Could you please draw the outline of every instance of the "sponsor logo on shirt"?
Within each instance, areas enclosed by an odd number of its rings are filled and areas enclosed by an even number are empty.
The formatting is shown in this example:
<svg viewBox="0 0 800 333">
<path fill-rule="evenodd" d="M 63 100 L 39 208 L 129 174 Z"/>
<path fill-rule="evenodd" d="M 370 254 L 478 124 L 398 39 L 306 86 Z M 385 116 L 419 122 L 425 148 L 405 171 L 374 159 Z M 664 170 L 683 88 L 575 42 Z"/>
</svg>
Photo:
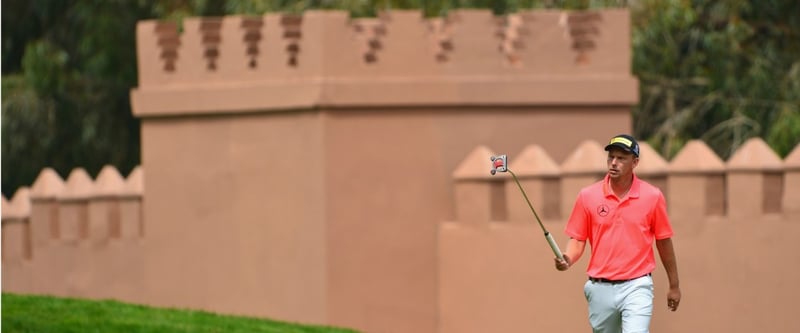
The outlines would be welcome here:
<svg viewBox="0 0 800 333">
<path fill-rule="evenodd" d="M 607 205 L 603 204 L 602 204 L 597 207 L 597 214 L 602 217 L 606 217 L 609 213 L 610 209 Z"/>
</svg>

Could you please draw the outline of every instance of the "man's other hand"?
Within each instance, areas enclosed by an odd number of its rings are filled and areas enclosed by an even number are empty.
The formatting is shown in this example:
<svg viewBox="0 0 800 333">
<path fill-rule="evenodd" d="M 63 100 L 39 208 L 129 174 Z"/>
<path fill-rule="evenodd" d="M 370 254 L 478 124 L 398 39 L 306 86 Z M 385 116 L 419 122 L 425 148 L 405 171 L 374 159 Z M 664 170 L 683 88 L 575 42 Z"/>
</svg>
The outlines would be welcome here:
<svg viewBox="0 0 800 333">
<path fill-rule="evenodd" d="M 555 265 L 556 269 L 560 271 L 564 271 L 568 269 L 571 265 L 571 261 L 568 256 L 565 253 L 563 256 L 563 260 L 558 258 L 554 258 L 555 261 Z"/>
</svg>

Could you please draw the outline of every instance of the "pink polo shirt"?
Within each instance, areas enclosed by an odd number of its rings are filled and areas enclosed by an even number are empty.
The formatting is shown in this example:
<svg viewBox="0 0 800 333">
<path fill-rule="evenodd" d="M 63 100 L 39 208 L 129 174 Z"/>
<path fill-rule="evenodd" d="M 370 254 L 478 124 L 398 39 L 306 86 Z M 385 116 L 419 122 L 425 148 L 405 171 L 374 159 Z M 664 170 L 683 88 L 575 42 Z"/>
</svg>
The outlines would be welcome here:
<svg viewBox="0 0 800 333">
<path fill-rule="evenodd" d="M 587 271 L 588 276 L 613 280 L 626 280 L 642 276 L 653 271 L 656 265 L 653 250 L 653 241 L 672 237 L 673 232 L 666 210 L 666 203 L 663 195 L 658 188 L 639 179 L 634 175 L 632 185 L 626 197 L 620 200 L 610 188 L 608 175 L 603 180 L 582 189 L 577 198 L 565 231 L 568 236 L 578 240 L 588 240 L 591 246 L 591 257 Z"/>
</svg>

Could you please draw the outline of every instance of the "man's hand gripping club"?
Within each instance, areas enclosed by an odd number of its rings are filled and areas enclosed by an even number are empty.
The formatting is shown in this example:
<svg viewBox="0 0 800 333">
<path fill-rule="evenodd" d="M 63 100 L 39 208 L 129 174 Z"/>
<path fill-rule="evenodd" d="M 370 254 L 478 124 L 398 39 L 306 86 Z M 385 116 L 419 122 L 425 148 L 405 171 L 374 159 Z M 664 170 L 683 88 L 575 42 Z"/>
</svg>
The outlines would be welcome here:
<svg viewBox="0 0 800 333">
<path fill-rule="evenodd" d="M 555 268 L 560 271 L 565 271 L 571 267 L 582 255 L 585 249 L 586 241 L 582 241 L 570 238 L 565 252 L 562 258 L 555 257 L 554 260 L 555 264 Z"/>
</svg>

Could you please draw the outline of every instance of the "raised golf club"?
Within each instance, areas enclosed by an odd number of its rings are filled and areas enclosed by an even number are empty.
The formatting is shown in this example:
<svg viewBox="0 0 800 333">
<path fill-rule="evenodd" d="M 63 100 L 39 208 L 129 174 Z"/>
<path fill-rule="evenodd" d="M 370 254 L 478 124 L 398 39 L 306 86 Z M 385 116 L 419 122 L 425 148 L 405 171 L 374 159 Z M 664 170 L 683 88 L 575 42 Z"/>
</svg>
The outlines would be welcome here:
<svg viewBox="0 0 800 333">
<path fill-rule="evenodd" d="M 491 156 L 492 166 L 490 173 L 494 175 L 498 172 L 506 172 L 510 173 L 521 192 L 524 198 L 542 230 L 546 239 L 555 255 L 558 259 L 563 260 L 563 255 L 560 249 L 550 233 L 546 230 L 539 217 L 527 196 L 517 177 L 507 166 L 507 155 L 501 155 Z"/>
</svg>

